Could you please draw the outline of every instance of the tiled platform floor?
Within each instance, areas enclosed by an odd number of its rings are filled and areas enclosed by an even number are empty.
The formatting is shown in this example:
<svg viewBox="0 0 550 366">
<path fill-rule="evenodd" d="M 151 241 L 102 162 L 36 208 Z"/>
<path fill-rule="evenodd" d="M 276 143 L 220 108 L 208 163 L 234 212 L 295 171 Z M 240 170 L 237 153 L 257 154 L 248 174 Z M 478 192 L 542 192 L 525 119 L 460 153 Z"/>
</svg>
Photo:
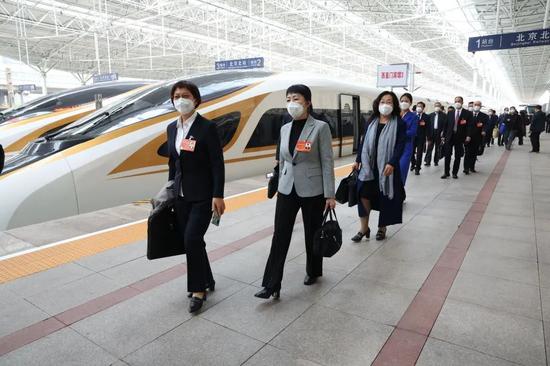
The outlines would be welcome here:
<svg viewBox="0 0 550 366">
<path fill-rule="evenodd" d="M 281 299 L 277 301 L 262 301 L 252 296 L 258 289 L 269 249 L 274 201 L 263 202 L 223 217 L 221 226 L 208 231 L 207 239 L 217 286 L 200 314 L 192 316 L 187 312 L 186 283 L 181 257 L 149 262 L 144 258 L 145 242 L 141 241 L 7 283 L 0 287 L 0 352 L 18 331 L 50 318 L 40 330 L 48 335 L 0 356 L 1 365 L 369 365 L 379 356 L 377 364 L 468 365 L 548 365 L 550 361 L 550 152 L 550 138 L 546 134 L 542 140 L 542 154 L 528 154 L 529 144 L 516 146 L 508 157 L 500 176 L 489 177 L 503 153 L 503 148 L 489 147 L 478 163 L 479 173 L 453 180 L 440 180 L 441 166 L 423 168 L 420 176 L 409 175 L 404 224 L 389 228 L 390 237 L 384 243 L 372 240 L 354 244 L 349 239 L 357 230 L 356 208 L 337 208 L 345 239 L 343 248 L 335 257 L 325 260 L 325 275 L 317 285 L 303 286 L 304 266 L 303 228 L 297 224 L 286 267 Z M 474 237 L 464 259 L 454 272 L 456 276 L 440 311 L 436 309 L 434 326 L 425 333 L 407 328 L 426 319 L 407 319 L 415 310 L 411 303 L 419 300 L 419 290 L 429 288 L 426 278 L 433 276 L 438 285 L 429 287 L 444 294 L 445 271 L 432 271 L 439 259 L 451 264 L 453 255 L 441 257 L 453 235 L 460 244 L 460 230 L 469 231 Z M 117 304 L 73 322 L 59 314 L 122 288 L 130 289 Z M 393 363 L 379 351 L 390 349 L 392 356 L 402 356 L 415 343 L 421 344 L 419 359 L 413 355 L 408 362 Z M 477 202 L 488 180 L 498 179 L 486 205 Z M 14 240 L 0 238 L 0 246 L 9 246 Z M 432 303 L 429 297 L 422 295 L 428 309 Z M 370 227 L 375 230 L 377 218 L 374 214 Z M 157 281 L 138 282 L 151 276 Z"/>
</svg>

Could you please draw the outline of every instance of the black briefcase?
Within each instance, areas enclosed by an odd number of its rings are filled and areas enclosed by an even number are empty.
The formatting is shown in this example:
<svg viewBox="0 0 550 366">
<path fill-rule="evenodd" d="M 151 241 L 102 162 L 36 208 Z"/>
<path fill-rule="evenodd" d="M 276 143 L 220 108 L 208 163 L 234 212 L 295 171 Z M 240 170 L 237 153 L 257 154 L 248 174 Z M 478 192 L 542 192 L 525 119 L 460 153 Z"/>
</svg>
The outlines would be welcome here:
<svg viewBox="0 0 550 366">
<path fill-rule="evenodd" d="M 337 189 L 335 196 L 336 201 L 342 204 L 347 203 L 350 208 L 358 203 L 356 184 L 357 186 L 357 171 L 353 170 L 346 178 L 342 179 Z"/>
<path fill-rule="evenodd" d="M 327 209 L 325 212 L 322 225 L 320 229 L 314 235 L 313 249 L 315 256 L 331 257 L 340 250 L 342 243 L 342 231 L 337 220 L 335 211 L 332 209 Z"/>
<path fill-rule="evenodd" d="M 185 249 L 183 240 L 178 230 L 176 215 L 174 205 L 165 205 L 165 206 L 153 211 L 148 219 L 147 246 L 147 258 L 150 260 L 178 255 L 185 254 Z"/>
</svg>

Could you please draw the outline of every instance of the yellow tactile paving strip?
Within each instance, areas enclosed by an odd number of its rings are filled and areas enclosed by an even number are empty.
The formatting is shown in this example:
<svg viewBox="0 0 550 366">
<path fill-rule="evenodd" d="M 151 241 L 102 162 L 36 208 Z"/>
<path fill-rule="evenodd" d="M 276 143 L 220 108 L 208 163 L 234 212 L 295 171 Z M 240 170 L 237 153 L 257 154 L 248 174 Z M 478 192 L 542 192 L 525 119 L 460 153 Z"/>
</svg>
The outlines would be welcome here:
<svg viewBox="0 0 550 366">
<path fill-rule="evenodd" d="M 0 261 L 0 284 L 62 265 L 89 256 L 141 240 L 145 240 L 147 235 L 147 222 L 140 222 L 67 242 L 62 244 Z M 266 188 L 226 199 L 227 212 L 235 211 L 266 200 Z M 335 169 L 336 176 L 340 177 L 348 174 L 350 170 L 349 164 Z"/>
</svg>

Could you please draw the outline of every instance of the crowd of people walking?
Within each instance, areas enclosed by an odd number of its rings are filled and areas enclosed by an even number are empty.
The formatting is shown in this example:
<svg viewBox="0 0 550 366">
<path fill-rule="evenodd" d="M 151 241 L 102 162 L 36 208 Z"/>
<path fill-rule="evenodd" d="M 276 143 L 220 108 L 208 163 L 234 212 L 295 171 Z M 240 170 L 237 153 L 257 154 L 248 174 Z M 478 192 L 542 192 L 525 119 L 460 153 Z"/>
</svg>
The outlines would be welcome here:
<svg viewBox="0 0 550 366">
<path fill-rule="evenodd" d="M 372 113 L 367 122 L 352 170 L 356 177 L 354 191 L 357 199 L 360 230 L 351 240 L 357 242 L 370 237 L 369 218 L 372 210 L 379 211 L 376 240 L 385 240 L 388 226 L 401 223 L 407 178 L 409 172 L 419 175 L 423 166 L 437 165 L 444 159 L 444 179 L 451 177 L 457 179 L 463 157 L 463 174 L 477 173 L 476 160 L 485 148 L 498 144 L 510 149 L 517 137 L 522 145 L 528 124 L 534 153 L 540 151 L 539 135 L 544 131 L 550 131 L 548 118 L 537 105 L 532 121 L 512 106 L 498 117 L 492 108 L 483 113 L 481 101 L 470 102 L 465 107 L 463 97 L 457 96 L 446 112 L 441 102 L 434 102 L 434 113 L 426 114 L 426 104 L 421 101 L 415 104 L 411 94 L 405 93 L 399 98 L 392 91 L 383 91 L 373 102 Z M 331 130 L 328 124 L 313 117 L 312 92 L 305 84 L 291 85 L 286 92 L 286 108 L 293 121 L 282 126 L 276 155 L 278 176 L 274 231 L 262 283 L 263 288 L 254 296 L 265 299 L 280 296 L 284 267 L 298 211 L 302 212 L 304 228 L 306 256 L 306 274 L 303 285 L 313 285 L 323 273 L 323 256 L 314 250 L 314 237 L 322 225 L 323 217 L 336 206 L 334 164 Z M 173 86 L 170 97 L 180 117 L 167 128 L 169 159 L 169 181 L 173 181 L 173 189 L 177 198 L 174 206 L 176 226 L 184 246 L 187 257 L 189 312 L 197 312 L 206 300 L 207 291 L 214 291 L 215 283 L 208 259 L 204 237 L 210 223 L 218 224 L 225 210 L 224 195 L 224 167 L 223 152 L 214 124 L 195 111 L 202 101 L 198 86 L 182 80 Z"/>
</svg>

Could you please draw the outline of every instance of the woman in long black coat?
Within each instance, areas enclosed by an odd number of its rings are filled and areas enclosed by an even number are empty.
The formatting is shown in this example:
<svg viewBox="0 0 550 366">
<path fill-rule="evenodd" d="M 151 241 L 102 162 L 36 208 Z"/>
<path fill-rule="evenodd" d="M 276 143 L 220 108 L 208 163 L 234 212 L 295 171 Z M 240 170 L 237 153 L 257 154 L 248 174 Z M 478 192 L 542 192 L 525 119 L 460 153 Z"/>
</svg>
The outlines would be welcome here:
<svg viewBox="0 0 550 366">
<path fill-rule="evenodd" d="M 382 240 L 386 238 L 386 226 L 395 224 L 402 223 L 402 210 L 405 193 L 404 187 L 400 176 L 399 161 L 404 152 L 406 141 L 406 126 L 399 114 L 399 103 L 397 97 L 393 92 L 385 91 L 378 96 L 373 103 L 373 114 L 367 124 L 365 135 L 357 153 L 357 157 L 353 169 L 358 171 L 358 192 L 360 199 L 360 216 L 363 227 L 368 228 L 358 233 L 352 240 L 360 241 L 363 236 L 370 237 L 370 230 L 368 226 L 369 215 L 371 210 L 376 210 L 380 212 L 376 240 Z"/>
</svg>

